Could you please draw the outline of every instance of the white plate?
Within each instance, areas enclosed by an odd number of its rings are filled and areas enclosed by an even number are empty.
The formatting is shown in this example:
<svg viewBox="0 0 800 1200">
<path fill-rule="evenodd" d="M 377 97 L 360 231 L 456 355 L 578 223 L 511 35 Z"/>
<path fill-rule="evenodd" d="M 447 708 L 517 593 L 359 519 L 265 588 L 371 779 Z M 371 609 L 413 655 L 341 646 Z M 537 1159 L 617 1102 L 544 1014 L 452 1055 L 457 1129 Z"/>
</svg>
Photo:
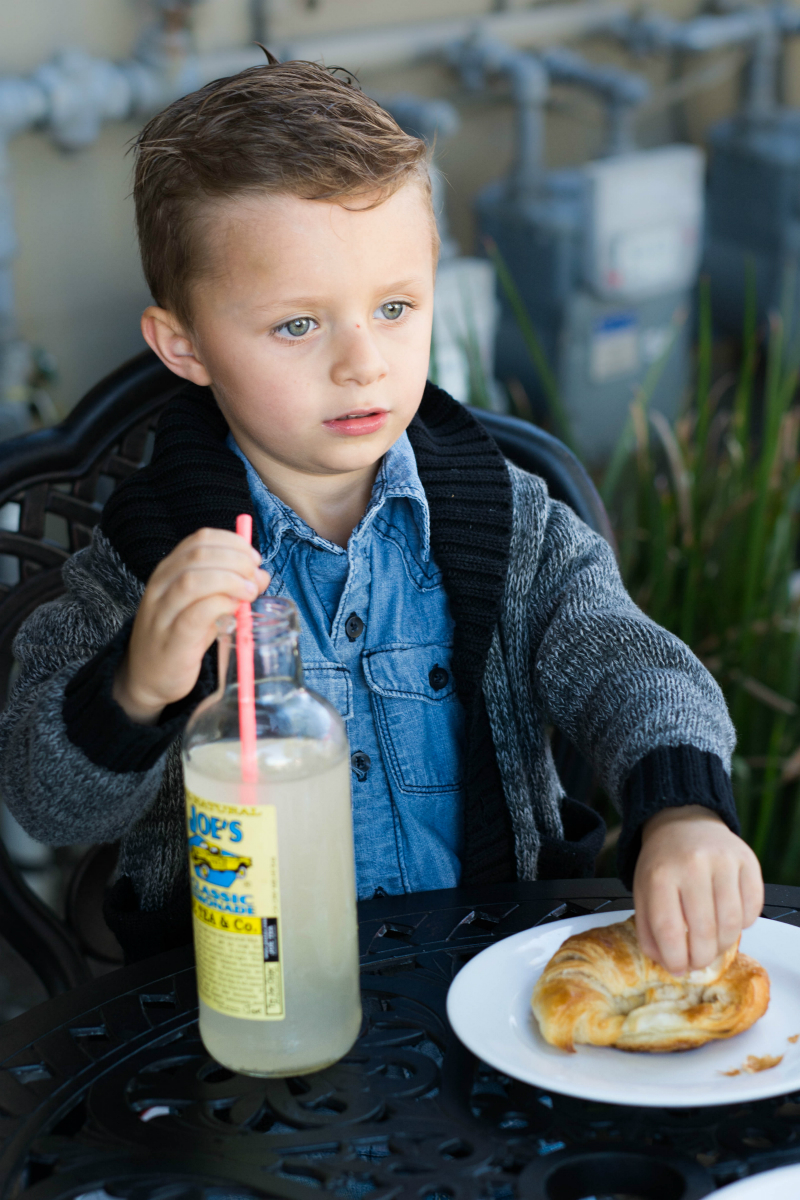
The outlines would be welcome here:
<svg viewBox="0 0 800 1200">
<path fill-rule="evenodd" d="M 790 1166 L 768 1171 L 746 1178 L 712 1193 L 713 1200 L 796 1200 L 800 1193 L 800 1163 Z"/>
<path fill-rule="evenodd" d="M 606 1047 L 578 1046 L 572 1055 L 545 1043 L 529 1005 L 533 987 L 547 962 L 567 937 L 585 930 L 624 921 L 631 912 L 610 912 L 562 920 L 524 931 L 487 948 L 463 967 L 451 985 L 447 1000 L 448 1017 L 457 1035 L 474 1054 L 507 1075 L 556 1092 L 612 1103 L 673 1108 L 736 1103 L 800 1090 L 800 1040 L 793 1045 L 788 1039 L 800 1032 L 800 928 L 761 918 L 742 935 L 741 950 L 757 959 L 769 972 L 772 996 L 767 1013 L 745 1033 L 689 1051 L 667 1054 L 629 1053 Z M 749 1056 L 783 1055 L 783 1061 L 774 1068 L 754 1074 L 726 1076 L 722 1073 L 742 1066 Z"/>
</svg>

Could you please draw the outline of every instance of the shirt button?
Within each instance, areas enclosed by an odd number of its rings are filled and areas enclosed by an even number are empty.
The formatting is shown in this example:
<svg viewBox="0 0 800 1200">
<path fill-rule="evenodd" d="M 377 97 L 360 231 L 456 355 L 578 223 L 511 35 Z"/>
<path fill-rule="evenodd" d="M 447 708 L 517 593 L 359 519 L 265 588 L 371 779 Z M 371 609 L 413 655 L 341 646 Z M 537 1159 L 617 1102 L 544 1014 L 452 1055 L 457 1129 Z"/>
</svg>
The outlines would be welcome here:
<svg viewBox="0 0 800 1200">
<path fill-rule="evenodd" d="M 346 620 L 344 628 L 347 635 L 351 642 L 356 640 L 360 635 L 364 628 L 364 624 L 360 617 L 353 611 Z"/>
<path fill-rule="evenodd" d="M 364 751 L 356 751 L 351 756 L 351 766 L 358 782 L 365 782 L 367 777 L 371 763 L 370 757 Z"/>
<path fill-rule="evenodd" d="M 429 682 L 431 687 L 437 691 L 445 687 L 449 681 L 449 674 L 447 670 L 436 663 L 429 672 Z"/>
</svg>

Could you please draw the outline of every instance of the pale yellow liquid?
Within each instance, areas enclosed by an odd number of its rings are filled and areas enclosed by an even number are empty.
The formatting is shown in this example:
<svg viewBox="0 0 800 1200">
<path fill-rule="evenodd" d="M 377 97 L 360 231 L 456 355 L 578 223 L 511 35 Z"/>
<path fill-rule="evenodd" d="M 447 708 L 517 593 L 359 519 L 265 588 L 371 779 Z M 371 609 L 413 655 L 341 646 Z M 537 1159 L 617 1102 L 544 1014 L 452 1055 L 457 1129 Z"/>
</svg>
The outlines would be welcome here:
<svg viewBox="0 0 800 1200">
<path fill-rule="evenodd" d="M 312 776 L 284 764 L 298 759 L 298 740 L 284 745 L 275 739 L 259 742 L 259 783 L 255 788 L 257 802 L 274 805 L 277 810 L 281 940 L 286 1016 L 280 1020 L 252 1020 L 224 1015 L 200 1001 L 199 1031 L 206 1049 L 223 1066 L 249 1075 L 288 1076 L 316 1071 L 340 1059 L 352 1047 L 360 1028 L 361 1015 L 349 760 L 346 756 Z M 186 787 L 199 797 L 220 804 L 239 805 L 238 744 L 218 743 L 191 749 L 191 763 L 184 762 Z"/>
</svg>

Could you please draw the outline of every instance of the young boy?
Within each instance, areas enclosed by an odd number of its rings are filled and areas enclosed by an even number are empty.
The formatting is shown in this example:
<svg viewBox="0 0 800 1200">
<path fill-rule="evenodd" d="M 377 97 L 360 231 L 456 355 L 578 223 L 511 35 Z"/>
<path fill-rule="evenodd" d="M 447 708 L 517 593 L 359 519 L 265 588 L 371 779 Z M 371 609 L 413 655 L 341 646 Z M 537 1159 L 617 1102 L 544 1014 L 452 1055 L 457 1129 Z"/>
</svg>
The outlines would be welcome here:
<svg viewBox="0 0 800 1200">
<path fill-rule="evenodd" d="M 549 499 L 542 481 L 512 466 L 466 409 L 426 382 L 437 249 L 424 147 L 355 87 L 311 63 L 269 63 L 180 99 L 149 123 L 139 138 L 135 198 L 143 265 L 154 300 L 141 319 L 144 339 L 186 385 L 161 420 L 152 463 L 118 489 L 106 506 L 92 545 L 64 566 L 67 595 L 35 612 L 18 635 L 19 681 L 1 722 L 2 795 L 32 836 L 50 843 L 121 841 L 120 864 L 106 915 L 131 960 L 189 940 L 189 910 L 179 738 L 191 710 L 215 685 L 215 620 L 266 589 L 294 598 L 302 617 L 301 651 L 309 684 L 332 700 L 349 724 L 359 896 L 591 872 L 603 835 L 597 815 L 563 796 L 550 753 L 546 726 L 556 724 L 592 761 L 623 814 L 619 871 L 632 884 L 643 948 L 676 973 L 705 965 L 759 915 L 763 894 L 758 862 L 738 836 L 728 770 L 734 735 L 719 688 L 684 644 L 645 618 L 622 588 L 611 549 L 564 506 Z M 240 511 L 254 513 L 258 550 L 232 532 Z"/>
</svg>

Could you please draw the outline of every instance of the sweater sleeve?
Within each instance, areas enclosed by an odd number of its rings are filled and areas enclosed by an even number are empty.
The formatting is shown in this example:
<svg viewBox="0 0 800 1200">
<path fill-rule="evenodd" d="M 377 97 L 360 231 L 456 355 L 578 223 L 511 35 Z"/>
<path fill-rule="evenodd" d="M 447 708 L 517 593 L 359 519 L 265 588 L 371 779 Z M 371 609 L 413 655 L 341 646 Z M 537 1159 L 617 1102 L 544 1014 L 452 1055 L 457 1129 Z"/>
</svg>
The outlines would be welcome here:
<svg viewBox="0 0 800 1200">
<path fill-rule="evenodd" d="M 66 595 L 37 609 L 22 625 L 13 646 L 20 672 L 0 721 L 0 790 L 11 812 L 31 836 L 50 845 L 116 841 L 144 814 L 156 799 L 163 772 L 164 756 L 174 729 L 143 730 L 146 748 L 140 735 L 128 728 L 127 758 L 114 748 L 122 724 L 132 725 L 110 698 L 107 666 L 122 645 L 143 591 L 142 583 L 128 571 L 103 534 L 96 530 L 91 546 L 70 558 L 63 569 Z"/>
<path fill-rule="evenodd" d="M 68 738 L 96 765 L 118 773 L 143 772 L 153 766 L 182 731 L 193 709 L 207 692 L 201 682 L 181 701 L 166 706 L 157 722 L 152 725 L 144 725 L 134 722 L 112 696 L 116 669 L 126 652 L 132 625 L 131 617 L 111 641 L 77 672 L 66 685 L 62 713 Z"/>
<path fill-rule="evenodd" d="M 682 641 L 650 620 L 626 593 L 609 543 L 593 532 L 565 505 L 548 499 L 540 532 L 540 548 L 529 610 L 534 693 L 545 718 L 562 729 L 594 766 L 604 787 L 621 810 L 620 868 L 623 879 L 630 884 L 640 844 L 642 823 L 664 807 L 697 804 L 715 811 L 736 833 L 739 829 L 730 781 L 730 760 L 736 737 L 721 690 L 708 671 Z"/>
</svg>

